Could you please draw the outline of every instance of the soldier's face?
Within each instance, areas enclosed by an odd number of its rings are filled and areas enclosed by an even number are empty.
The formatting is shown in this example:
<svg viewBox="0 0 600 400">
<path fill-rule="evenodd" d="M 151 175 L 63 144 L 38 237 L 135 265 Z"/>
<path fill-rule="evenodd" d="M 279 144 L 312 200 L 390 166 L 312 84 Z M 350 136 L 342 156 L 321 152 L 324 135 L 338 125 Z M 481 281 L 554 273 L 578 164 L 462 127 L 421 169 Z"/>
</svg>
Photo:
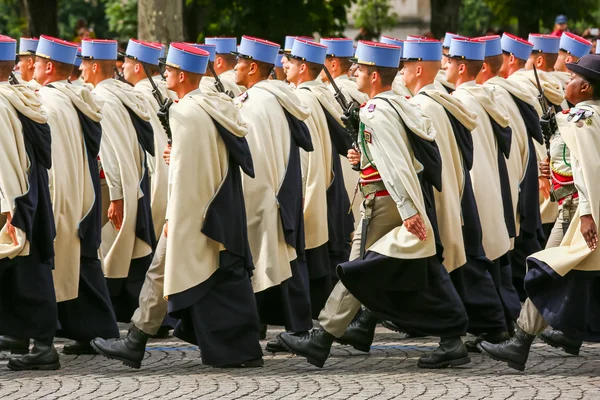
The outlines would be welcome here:
<svg viewBox="0 0 600 400">
<path fill-rule="evenodd" d="M 238 57 L 237 59 L 237 63 L 234 68 L 236 84 L 244 86 L 248 86 L 247 83 L 250 67 L 248 60 Z"/>
<path fill-rule="evenodd" d="M 42 58 L 38 57 L 37 57 L 35 62 L 34 65 L 34 69 L 33 78 L 38 82 L 41 84 L 46 81 L 47 74 L 48 64 L 51 64 L 46 60 Z"/>
<path fill-rule="evenodd" d="M 164 77 L 165 75 L 165 81 L 167 89 L 172 90 L 177 86 L 179 79 L 179 71 L 176 69 L 167 66 L 165 70 Z"/>
<path fill-rule="evenodd" d="M 459 66 L 460 66 L 457 60 L 450 58 L 446 59 L 448 60 L 445 65 L 446 75 L 447 80 L 451 83 L 455 83 L 457 81 L 459 74 Z"/>
<path fill-rule="evenodd" d="M 295 83 L 300 73 L 300 68 L 301 64 L 300 62 L 296 60 L 290 59 L 286 65 L 287 65 L 287 69 L 284 69 L 286 73 L 286 78 L 288 82 Z"/>
<path fill-rule="evenodd" d="M 574 104 L 588 100 L 592 98 L 593 91 L 590 84 L 581 76 L 577 74 L 571 72 L 571 77 L 567 83 L 565 90 L 565 99 Z"/>
<path fill-rule="evenodd" d="M 406 87 L 412 87 L 414 83 L 417 78 L 416 70 L 417 66 L 417 62 L 405 62 L 403 67 L 401 71 L 401 73 L 403 76 L 404 82 Z"/>
<path fill-rule="evenodd" d="M 509 70 L 510 56 L 506 54 L 502 54 L 503 60 L 503 62 L 501 67 L 498 73 L 498 75 L 504 78 L 506 78 L 510 75 L 508 74 Z"/>
<path fill-rule="evenodd" d="M 23 80 L 28 81 L 33 78 L 34 66 L 35 61 L 34 61 L 33 57 L 27 56 L 20 56 L 17 65 L 17 69 L 21 74 Z"/>
<path fill-rule="evenodd" d="M 130 82 L 131 82 L 133 78 L 135 75 L 135 66 L 136 64 L 132 59 L 126 58 L 125 61 L 122 66 L 123 74 L 124 79 Z"/>
<path fill-rule="evenodd" d="M 81 76 L 85 83 L 91 82 L 90 81 L 92 76 L 92 72 L 94 63 L 92 61 L 88 60 L 83 60 L 80 69 L 82 71 Z"/>
<path fill-rule="evenodd" d="M 371 91 L 372 83 L 372 75 L 369 71 L 367 66 L 362 65 L 358 64 L 358 67 L 355 72 L 355 76 L 358 90 L 364 93 L 368 93 Z"/>
</svg>

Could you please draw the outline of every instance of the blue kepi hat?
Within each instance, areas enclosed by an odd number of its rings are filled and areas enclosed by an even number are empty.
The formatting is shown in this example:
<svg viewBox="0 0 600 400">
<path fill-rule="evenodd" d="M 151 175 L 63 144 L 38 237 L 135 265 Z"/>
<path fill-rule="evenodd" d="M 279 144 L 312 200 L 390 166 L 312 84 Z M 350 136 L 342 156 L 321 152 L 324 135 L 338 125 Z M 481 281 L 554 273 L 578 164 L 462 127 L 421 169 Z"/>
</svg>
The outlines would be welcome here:
<svg viewBox="0 0 600 400">
<path fill-rule="evenodd" d="M 86 39 L 81 42 L 81 58 L 85 60 L 117 60 L 118 50 L 118 42 L 115 40 L 91 39 Z"/>
<path fill-rule="evenodd" d="M 36 52 L 36 56 L 54 61 L 73 65 L 75 61 L 78 47 L 76 44 L 60 39 L 45 35 L 41 35 Z"/>
<path fill-rule="evenodd" d="M 159 65 L 159 58 L 161 58 L 162 50 L 162 45 L 148 42 L 141 41 L 136 39 L 130 39 L 129 41 L 124 55 L 129 58 L 138 61 L 146 63 L 152 65 Z"/>
<path fill-rule="evenodd" d="M 301 39 L 295 39 L 290 56 L 293 58 L 312 63 L 322 65 L 325 63 L 326 56 L 327 50 L 327 46 L 317 43 Z"/>
<path fill-rule="evenodd" d="M 273 42 L 258 38 L 249 36 L 243 36 L 240 43 L 238 51 L 232 53 L 239 57 L 275 65 L 278 58 L 281 59 L 279 55 L 280 46 Z"/>
<path fill-rule="evenodd" d="M 198 48 L 185 43 L 175 42 L 170 44 L 169 50 L 165 64 L 167 66 L 185 71 L 190 73 L 199 74 L 205 74 L 210 55 L 207 51 Z"/>
<path fill-rule="evenodd" d="M 398 46 L 369 41 L 359 41 L 356 51 L 355 57 L 352 61 L 362 65 L 375 66 L 389 68 L 398 68 L 401 56 L 401 48 Z"/>
<path fill-rule="evenodd" d="M 0 61 L 11 61 L 14 63 L 15 59 L 16 47 L 16 40 L 8 36 L 0 35 Z"/>
</svg>

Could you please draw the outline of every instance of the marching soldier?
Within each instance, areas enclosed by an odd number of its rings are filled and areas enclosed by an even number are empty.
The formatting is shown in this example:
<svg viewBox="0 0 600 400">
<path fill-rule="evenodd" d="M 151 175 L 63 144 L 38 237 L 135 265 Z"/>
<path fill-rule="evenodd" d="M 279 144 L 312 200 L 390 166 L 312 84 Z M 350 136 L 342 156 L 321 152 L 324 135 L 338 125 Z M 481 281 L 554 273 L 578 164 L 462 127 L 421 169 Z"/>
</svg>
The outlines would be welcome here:
<svg viewBox="0 0 600 400">
<path fill-rule="evenodd" d="M 166 82 L 168 89 L 175 91 L 181 100 L 169 110 L 170 127 L 173 133 L 173 151 L 171 155 L 171 192 L 164 235 L 167 239 L 164 295 L 169 299 L 169 313 L 180 320 L 174 335 L 200 346 L 203 364 L 219 367 L 255 367 L 263 365 L 259 336 L 257 308 L 249 277 L 252 267 L 247 231 L 244 200 L 241 182 L 241 173 L 253 176 L 252 158 L 245 137 L 247 129 L 231 99 L 219 94 L 201 93 L 198 87 L 207 66 L 209 54 L 201 49 L 179 43 L 171 43 L 166 62 Z M 202 127 L 204 140 L 198 141 L 198 127 Z"/>
<path fill-rule="evenodd" d="M 418 106 L 424 113 L 432 118 L 432 124 L 436 132 L 436 141 L 442 158 L 442 190 L 431 190 L 441 245 L 438 256 L 449 274 L 467 312 L 469 319 L 468 331 L 489 341 L 498 342 L 508 339 L 506 321 L 502 304 L 493 280 L 494 266 L 486 257 L 482 242 L 482 229 L 470 175 L 473 165 L 474 153 L 472 144 L 478 140 L 472 138 L 471 132 L 477 125 L 477 115 L 473 113 L 454 96 L 436 90 L 434 82 L 440 64 L 442 43 L 437 41 L 405 41 L 403 74 L 407 85 L 414 95 L 408 102 Z M 452 52 L 448 57 L 458 57 L 483 59 L 483 48 L 451 48 Z M 467 342 L 469 350 L 474 350 L 473 343 Z M 489 170 L 487 175 L 493 175 L 495 171 Z"/>
<path fill-rule="evenodd" d="M 525 258 L 534 252 L 541 250 L 540 241 L 543 236 L 539 206 L 538 171 L 536 145 L 544 144 L 538 118 L 541 111 L 537 98 L 517 82 L 499 76 L 503 63 L 502 41 L 499 36 L 489 36 L 475 39 L 485 42 L 486 56 L 482 68 L 477 77 L 477 83 L 493 88 L 497 101 L 505 107 L 509 117 L 512 134 L 510 156 L 506 161 L 509 177 L 513 211 L 517 236 L 510 254 L 512 271 L 525 271 Z M 511 269 L 504 267 L 501 271 L 505 274 L 499 278 L 499 287 L 509 325 L 518 318 L 521 308 L 517 292 L 512 282 Z M 511 49 L 509 44 L 507 49 Z"/>
<path fill-rule="evenodd" d="M 234 68 L 236 64 L 236 57 L 232 53 L 237 51 L 237 39 L 234 37 L 207 37 L 205 40 L 205 45 L 215 45 L 215 52 L 214 61 L 210 61 L 214 71 L 221 81 L 224 87 L 225 91 L 231 93 L 233 97 L 237 97 L 247 89 L 239 86 L 235 82 L 235 73 Z M 201 82 L 201 90 L 207 91 L 218 92 L 215 84 L 216 80 L 210 71 L 210 76 L 204 76 Z"/>
<path fill-rule="evenodd" d="M 600 55 L 585 55 L 575 63 L 568 63 L 567 68 L 573 72 L 566 89 L 566 99 L 577 106 L 567 112 L 557 115 L 557 121 L 561 136 L 570 150 L 573 180 L 579 194 L 579 206 L 559 246 L 548 248 L 529 257 L 527 261 L 528 271 L 525 282 L 529 300 L 525 304 L 518 322 L 519 327 L 514 337 L 502 344 L 481 343 L 481 348 L 495 360 L 506 362 L 510 368 L 524 371 L 532 342 L 549 324 L 563 332 L 571 339 L 565 338 L 559 345 L 570 354 L 578 354 L 581 340 L 592 341 L 600 340 L 596 326 L 597 314 L 596 304 L 592 300 L 598 283 L 597 272 L 599 264 L 597 248 L 600 201 L 599 189 L 596 178 L 600 148 L 598 137 L 600 97 L 597 91 L 600 80 Z"/>
<path fill-rule="evenodd" d="M 51 166 L 51 136 L 46 114 L 37 95 L 25 85 L 8 85 L 8 79 L 14 66 L 14 55 L 16 51 L 16 40 L 0 35 L 0 146 L 3 152 L 0 162 L 0 213 L 5 219 L 0 222 L 0 337 L 0 351 L 9 351 L 15 354 L 26 354 L 20 358 L 13 358 L 8 361 L 8 368 L 15 370 L 28 370 L 33 369 L 54 370 L 60 368 L 59 356 L 53 345 L 56 330 L 57 310 L 52 273 L 53 267 L 55 228 L 48 182 L 48 170 Z M 30 337 L 35 343 L 30 351 Z"/>
<path fill-rule="evenodd" d="M 150 79 L 154 80 L 160 94 L 164 100 L 176 98 L 175 94 L 167 90 L 163 79 L 153 79 L 156 75 L 160 78 L 159 59 L 163 53 L 161 45 L 130 39 L 125 54 L 125 61 L 123 65 L 123 71 L 124 79 L 135 88 L 138 93 L 146 100 L 150 107 L 149 112 L 150 120 L 154 133 L 154 143 L 155 155 L 147 154 L 148 169 L 151 185 L 151 209 L 155 235 L 156 239 L 161 236 L 166 214 L 168 185 L 168 167 L 162 158 L 162 151 L 167 147 L 167 135 L 157 115 L 160 107 L 153 93 L 153 88 Z"/>
<path fill-rule="evenodd" d="M 34 72 L 35 54 L 39 42 L 39 38 L 26 38 L 22 37 L 19 41 L 19 51 L 17 54 L 17 60 L 18 70 L 15 75 L 20 83 L 26 84 L 35 90 L 41 87 L 39 83 L 33 79 Z"/>
<path fill-rule="evenodd" d="M 112 359 L 119 360 L 132 367 L 139 368 L 144 357 L 146 340 L 151 337 L 167 335 L 170 327 L 165 319 L 168 309 L 168 303 L 164 297 L 164 276 L 167 238 L 163 235 L 167 204 L 168 166 L 162 158 L 155 154 L 154 161 L 155 172 L 152 179 L 153 201 L 152 207 L 154 223 L 160 224 L 157 243 L 150 266 L 147 271 L 139 295 L 139 305 L 131 318 L 132 326 L 125 338 L 105 340 L 101 338 L 94 339 L 91 344 L 98 353 Z M 125 54 L 123 69 L 124 77 L 150 105 L 150 120 L 154 133 L 155 153 L 166 148 L 166 133 L 156 114 L 161 106 L 154 97 L 152 84 L 149 79 L 159 74 L 159 60 L 162 53 L 162 47 L 156 44 L 130 39 Z M 163 99 L 177 96 L 168 90 L 164 81 L 160 80 L 155 83 Z M 155 213 L 155 207 L 163 210 L 163 214 Z"/>
<path fill-rule="evenodd" d="M 322 367 L 329 355 L 332 344 L 335 340 L 363 351 L 369 351 L 378 318 L 390 320 L 402 326 L 406 332 L 443 336 L 439 347 L 431 354 L 420 358 L 417 366 L 425 368 L 438 368 L 461 365 L 471 362 L 460 337 L 466 332 L 467 320 L 464 308 L 445 270 L 437 258 L 432 226 L 427 216 L 418 173 L 426 173 L 426 179 L 439 182 L 441 178 L 439 153 L 433 144 L 435 134 L 428 117 L 409 104 L 405 98 L 393 95 L 391 86 L 396 76 L 400 58 L 400 49 L 395 46 L 360 41 L 356 53 L 358 88 L 372 98 L 361 110 L 359 139 L 361 154 L 350 151 L 348 157 L 352 163 L 360 162 L 362 191 L 365 196 L 362 211 L 362 221 L 354 236 L 351 261 L 338 266 L 339 281 L 319 317 L 320 327 L 305 335 L 280 334 L 281 341 L 294 353 L 306 358 L 311 364 Z M 350 324 L 363 303 L 366 308 L 358 318 L 359 324 L 354 328 Z"/>
<path fill-rule="evenodd" d="M 77 51 L 77 46 L 59 39 L 42 36 L 36 53 L 35 78 L 43 86 L 38 92 L 48 113 L 48 122 L 52 131 L 52 168 L 50 172 L 50 184 L 56 228 L 54 281 L 58 306 L 58 317 L 60 328 L 57 335 L 75 340 L 74 344 L 68 344 L 63 347 L 64 354 L 94 354 L 88 342 L 94 337 L 115 338 L 119 333 L 102 268 L 99 252 L 101 240 L 101 210 L 100 177 L 97 159 L 102 136 L 101 107 L 86 87 L 70 85 L 67 80 L 72 71 Z"/>
<path fill-rule="evenodd" d="M 249 241 L 255 268 L 252 278 L 261 323 L 285 326 L 287 332 L 306 332 L 312 328 L 309 279 L 304 250 L 305 245 L 302 197 L 302 177 L 300 149 L 309 152 L 313 150 L 309 129 L 304 122 L 310 115 L 309 109 L 301 103 L 295 92 L 283 82 L 268 80 L 275 61 L 279 56 L 279 44 L 243 35 L 237 55 L 236 83 L 249 89 L 235 100 L 241 115 L 248 124 L 248 134 L 247 139 L 253 158 L 255 178 L 242 177 L 246 209 Z M 276 339 L 267 343 L 266 349 L 273 352 L 286 351 Z"/>
<path fill-rule="evenodd" d="M 401 48 L 401 59 L 398 73 L 396 77 L 392 86 L 394 93 L 400 96 L 404 96 L 408 98 L 413 95 L 406 87 L 401 71 L 403 68 L 403 59 L 404 41 L 394 38 L 387 36 L 381 36 L 380 42 L 386 44 L 397 46 Z"/>
<path fill-rule="evenodd" d="M 536 85 L 535 77 L 532 71 L 534 64 L 537 70 L 538 76 L 544 89 L 544 94 L 550 102 L 561 109 L 568 108 L 567 102 L 564 99 L 564 90 L 561 82 L 554 78 L 554 65 L 557 63 L 560 46 L 560 39 L 556 36 L 540 34 L 530 34 L 528 40 L 533 46 L 532 52 L 525 66 L 525 70 L 531 72 L 525 73 L 532 83 Z"/>
<path fill-rule="evenodd" d="M 511 238 L 516 236 L 516 231 L 510 183 L 506 161 L 510 154 L 512 137 L 512 132 L 506 110 L 498 101 L 493 87 L 478 85 L 476 79 L 482 67 L 485 54 L 485 43 L 477 40 L 452 38 L 446 66 L 448 80 L 457 86 L 452 96 L 457 97 L 467 109 L 477 114 L 477 127 L 472 131 L 473 143 L 473 166 L 470 173 L 482 228 L 482 240 L 485 257 L 493 263 L 492 276 L 510 276 L 510 264 L 508 253 L 511 247 Z M 496 286 L 506 310 L 508 302 L 503 292 L 502 281 L 496 278 Z"/>
<path fill-rule="evenodd" d="M 152 259 L 152 252 L 156 242 L 150 207 L 150 185 L 147 168 L 146 153 L 154 154 L 154 133 L 149 120 L 149 106 L 142 96 L 131 90 L 130 86 L 112 78 L 118 51 L 118 41 L 93 39 L 82 41 L 82 74 L 84 81 L 94 86 L 93 93 L 104 102 L 102 124 L 103 138 L 100 148 L 100 162 L 108 185 L 110 204 L 107 211 L 109 221 L 102 228 L 102 243 L 100 249 L 104 271 L 117 320 L 121 322 L 129 322 L 133 313 L 137 309 L 139 296 L 146 272 Z"/>
<path fill-rule="evenodd" d="M 344 156 L 352 146 L 351 140 L 345 129 L 341 120 L 341 108 L 328 88 L 317 80 L 325 62 L 327 47 L 320 44 L 296 38 L 289 57 L 287 76 L 288 81 L 296 86 L 298 98 L 310 109 L 311 117 L 306 120 L 311 133 L 314 150 L 305 157 L 303 170 L 306 181 L 305 206 L 306 256 L 311 286 L 311 298 L 313 317 L 317 316 L 332 288 L 331 279 L 338 264 L 348 260 L 350 248 L 350 236 L 354 228 L 354 219 L 350 211 L 350 200 L 346 190 L 340 156 Z M 313 170 L 314 161 L 318 170 Z M 314 145 L 318 140 L 321 145 Z M 313 171 L 320 176 L 313 176 Z"/>
</svg>

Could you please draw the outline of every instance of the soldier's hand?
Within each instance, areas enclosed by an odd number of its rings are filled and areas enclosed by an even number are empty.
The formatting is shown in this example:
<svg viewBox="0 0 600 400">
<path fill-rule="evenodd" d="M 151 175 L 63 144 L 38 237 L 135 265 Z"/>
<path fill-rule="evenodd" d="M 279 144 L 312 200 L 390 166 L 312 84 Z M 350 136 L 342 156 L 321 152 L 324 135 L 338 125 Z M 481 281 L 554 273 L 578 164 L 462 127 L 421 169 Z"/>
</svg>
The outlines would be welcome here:
<svg viewBox="0 0 600 400">
<path fill-rule="evenodd" d="M 416 236 L 419 240 L 424 241 L 427 237 L 427 233 L 426 226 L 423 220 L 420 215 L 421 214 L 417 214 L 403 221 L 403 225 L 408 231 Z"/>
<path fill-rule="evenodd" d="M 12 225 L 12 216 L 10 212 L 9 212 L 5 214 L 6 218 L 6 225 L 5 223 L 7 233 L 12 240 L 14 246 L 18 246 L 18 241 L 16 232 L 16 228 Z"/>
<path fill-rule="evenodd" d="M 545 178 L 550 179 L 551 177 L 550 166 L 550 162 L 548 158 L 545 159 L 539 162 L 539 168 L 541 176 Z"/>
<path fill-rule="evenodd" d="M 356 165 L 360 163 L 360 153 L 354 149 L 349 149 L 347 154 L 347 158 L 351 165 Z"/>
<path fill-rule="evenodd" d="M 163 229 L 163 233 L 164 237 L 168 237 L 168 221 L 166 221 L 164 226 Z"/>
<path fill-rule="evenodd" d="M 598 237 L 596 225 L 593 219 L 592 215 L 584 215 L 580 217 L 581 223 L 580 230 L 589 248 L 593 251 L 596 249 L 598 242 Z"/>
<path fill-rule="evenodd" d="M 163 153 L 163 158 L 166 164 L 169 165 L 170 165 L 170 161 L 171 145 L 167 145 Z"/>
<path fill-rule="evenodd" d="M 542 177 L 540 176 L 538 179 L 538 184 L 540 192 L 541 192 L 545 199 L 548 199 L 550 196 L 550 182 L 548 178 Z"/>
<path fill-rule="evenodd" d="M 115 229 L 120 230 L 122 226 L 124 215 L 124 203 L 122 199 L 119 200 L 111 201 L 108 211 L 108 216 L 109 220 L 114 224 Z"/>
</svg>

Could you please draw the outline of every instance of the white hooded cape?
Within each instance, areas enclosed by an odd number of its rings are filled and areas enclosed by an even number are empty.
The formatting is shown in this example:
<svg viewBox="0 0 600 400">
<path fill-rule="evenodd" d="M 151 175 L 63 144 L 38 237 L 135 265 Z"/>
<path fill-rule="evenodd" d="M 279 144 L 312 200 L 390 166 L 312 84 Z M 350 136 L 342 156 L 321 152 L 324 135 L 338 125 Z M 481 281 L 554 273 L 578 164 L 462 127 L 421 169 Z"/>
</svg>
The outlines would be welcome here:
<svg viewBox="0 0 600 400">
<path fill-rule="evenodd" d="M 110 221 L 102 227 L 102 242 L 100 250 L 104 273 L 107 278 L 124 278 L 128 276 L 130 260 L 146 256 L 153 251 L 148 244 L 136 237 L 136 221 L 138 210 L 138 199 L 151 194 L 143 193 L 140 186 L 145 170 L 145 153 L 139 144 L 134 125 L 125 106 L 127 106 L 143 120 L 148 121 L 149 117 L 146 100 L 128 85 L 112 78 L 98 84 L 93 91 L 104 103 L 102 125 L 103 135 L 100 148 L 100 158 L 110 193 L 110 201 L 123 200 L 124 216 L 121 229 L 117 230 Z"/>
<path fill-rule="evenodd" d="M 88 88 L 71 85 L 66 81 L 52 82 L 52 88 L 44 86 L 38 91 L 48 115 L 48 121 L 52 134 L 52 168 L 49 175 L 50 190 L 56 227 L 54 283 L 58 303 L 78 297 L 80 258 L 80 241 L 78 233 L 79 224 L 91 210 L 95 200 L 95 195 L 88 164 L 87 155 L 81 126 L 75 107 L 95 122 L 102 120 L 101 108 L 103 104 L 93 97 Z"/>
</svg>

